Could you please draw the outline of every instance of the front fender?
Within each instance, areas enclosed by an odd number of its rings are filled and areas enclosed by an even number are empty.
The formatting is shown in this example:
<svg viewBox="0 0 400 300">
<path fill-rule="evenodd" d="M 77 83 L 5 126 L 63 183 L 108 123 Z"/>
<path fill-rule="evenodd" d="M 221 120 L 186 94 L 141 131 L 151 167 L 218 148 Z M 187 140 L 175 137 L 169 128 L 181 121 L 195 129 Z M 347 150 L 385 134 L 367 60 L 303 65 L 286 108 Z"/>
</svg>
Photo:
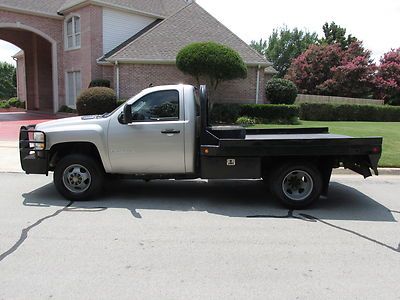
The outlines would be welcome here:
<svg viewBox="0 0 400 300">
<path fill-rule="evenodd" d="M 74 125 L 56 128 L 46 131 L 46 150 L 50 150 L 54 146 L 59 144 L 70 143 L 91 143 L 97 148 L 105 170 L 107 172 L 111 171 L 111 166 L 110 161 L 108 156 L 108 152 L 107 135 L 103 127 L 97 124 L 88 124 L 83 127 Z"/>
</svg>

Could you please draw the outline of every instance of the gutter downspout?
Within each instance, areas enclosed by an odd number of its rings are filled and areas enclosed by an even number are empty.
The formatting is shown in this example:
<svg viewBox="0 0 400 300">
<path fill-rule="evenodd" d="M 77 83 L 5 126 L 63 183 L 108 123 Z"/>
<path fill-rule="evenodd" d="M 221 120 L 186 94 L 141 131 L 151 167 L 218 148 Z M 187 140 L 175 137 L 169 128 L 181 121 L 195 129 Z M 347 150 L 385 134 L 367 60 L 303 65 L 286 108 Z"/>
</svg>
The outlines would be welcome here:
<svg viewBox="0 0 400 300">
<path fill-rule="evenodd" d="M 256 94 L 256 104 L 259 104 L 259 98 L 260 82 L 260 71 L 261 67 L 262 66 L 258 65 L 257 72 L 257 79 Z"/>
<path fill-rule="evenodd" d="M 119 101 L 120 97 L 120 70 L 119 66 L 118 61 L 115 61 L 116 71 L 116 90 L 117 98 Z"/>
</svg>

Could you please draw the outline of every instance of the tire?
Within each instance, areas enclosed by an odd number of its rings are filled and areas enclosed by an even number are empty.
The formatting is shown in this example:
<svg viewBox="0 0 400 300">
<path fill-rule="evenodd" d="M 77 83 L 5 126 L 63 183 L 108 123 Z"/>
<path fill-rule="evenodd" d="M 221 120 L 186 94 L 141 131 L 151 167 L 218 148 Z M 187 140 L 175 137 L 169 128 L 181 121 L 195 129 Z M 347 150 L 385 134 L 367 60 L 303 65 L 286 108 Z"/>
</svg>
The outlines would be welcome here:
<svg viewBox="0 0 400 300">
<path fill-rule="evenodd" d="M 311 205 L 314 201 L 318 200 L 322 192 L 323 184 L 321 172 L 311 163 L 298 161 L 293 161 L 281 165 L 273 172 L 273 176 L 271 178 L 271 189 L 274 194 L 282 203 L 286 207 L 292 209 L 304 209 Z"/>
<path fill-rule="evenodd" d="M 69 155 L 61 159 L 57 164 L 54 173 L 53 181 L 58 192 L 67 199 L 77 201 L 89 200 L 95 196 L 102 190 L 102 186 L 104 179 L 104 172 L 98 162 L 89 156 L 78 154 Z"/>
</svg>

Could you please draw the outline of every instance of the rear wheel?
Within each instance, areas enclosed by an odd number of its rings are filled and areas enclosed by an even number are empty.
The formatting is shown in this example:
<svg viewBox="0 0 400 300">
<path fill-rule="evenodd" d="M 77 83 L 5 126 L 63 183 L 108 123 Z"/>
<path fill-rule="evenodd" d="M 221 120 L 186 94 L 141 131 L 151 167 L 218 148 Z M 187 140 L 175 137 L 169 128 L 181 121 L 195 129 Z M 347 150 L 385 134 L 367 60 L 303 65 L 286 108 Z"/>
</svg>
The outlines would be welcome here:
<svg viewBox="0 0 400 300">
<path fill-rule="evenodd" d="M 322 180 L 322 176 L 320 172 L 313 164 L 306 162 L 293 162 L 289 163 L 286 163 L 280 166 L 273 172 L 273 176 L 271 178 L 271 188 L 273 192 L 287 208 L 298 209 L 306 208 L 315 201 L 318 200 L 321 194 L 323 185 Z"/>
<path fill-rule="evenodd" d="M 54 183 L 58 192 L 66 198 L 72 200 L 87 200 L 93 197 L 101 191 L 104 175 L 103 171 L 96 160 L 84 155 L 68 155 L 59 161 L 54 172 Z"/>
</svg>

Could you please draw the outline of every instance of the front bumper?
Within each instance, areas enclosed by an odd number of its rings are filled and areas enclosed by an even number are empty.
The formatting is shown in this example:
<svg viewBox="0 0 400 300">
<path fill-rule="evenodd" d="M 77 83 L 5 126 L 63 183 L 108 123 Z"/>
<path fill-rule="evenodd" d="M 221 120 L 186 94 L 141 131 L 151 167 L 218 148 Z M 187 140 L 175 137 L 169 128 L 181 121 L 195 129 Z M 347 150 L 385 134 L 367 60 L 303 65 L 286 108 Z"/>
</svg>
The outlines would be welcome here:
<svg viewBox="0 0 400 300">
<path fill-rule="evenodd" d="M 49 167 L 48 151 L 39 151 L 34 149 L 34 145 L 40 143 L 33 140 L 33 134 L 36 132 L 41 132 L 35 130 L 35 125 L 29 126 L 22 126 L 20 130 L 19 138 L 19 142 L 20 160 L 22 169 L 28 174 L 44 174 L 48 175 Z M 46 135 L 42 132 L 45 136 L 44 145 L 44 150 L 46 147 Z"/>
</svg>

